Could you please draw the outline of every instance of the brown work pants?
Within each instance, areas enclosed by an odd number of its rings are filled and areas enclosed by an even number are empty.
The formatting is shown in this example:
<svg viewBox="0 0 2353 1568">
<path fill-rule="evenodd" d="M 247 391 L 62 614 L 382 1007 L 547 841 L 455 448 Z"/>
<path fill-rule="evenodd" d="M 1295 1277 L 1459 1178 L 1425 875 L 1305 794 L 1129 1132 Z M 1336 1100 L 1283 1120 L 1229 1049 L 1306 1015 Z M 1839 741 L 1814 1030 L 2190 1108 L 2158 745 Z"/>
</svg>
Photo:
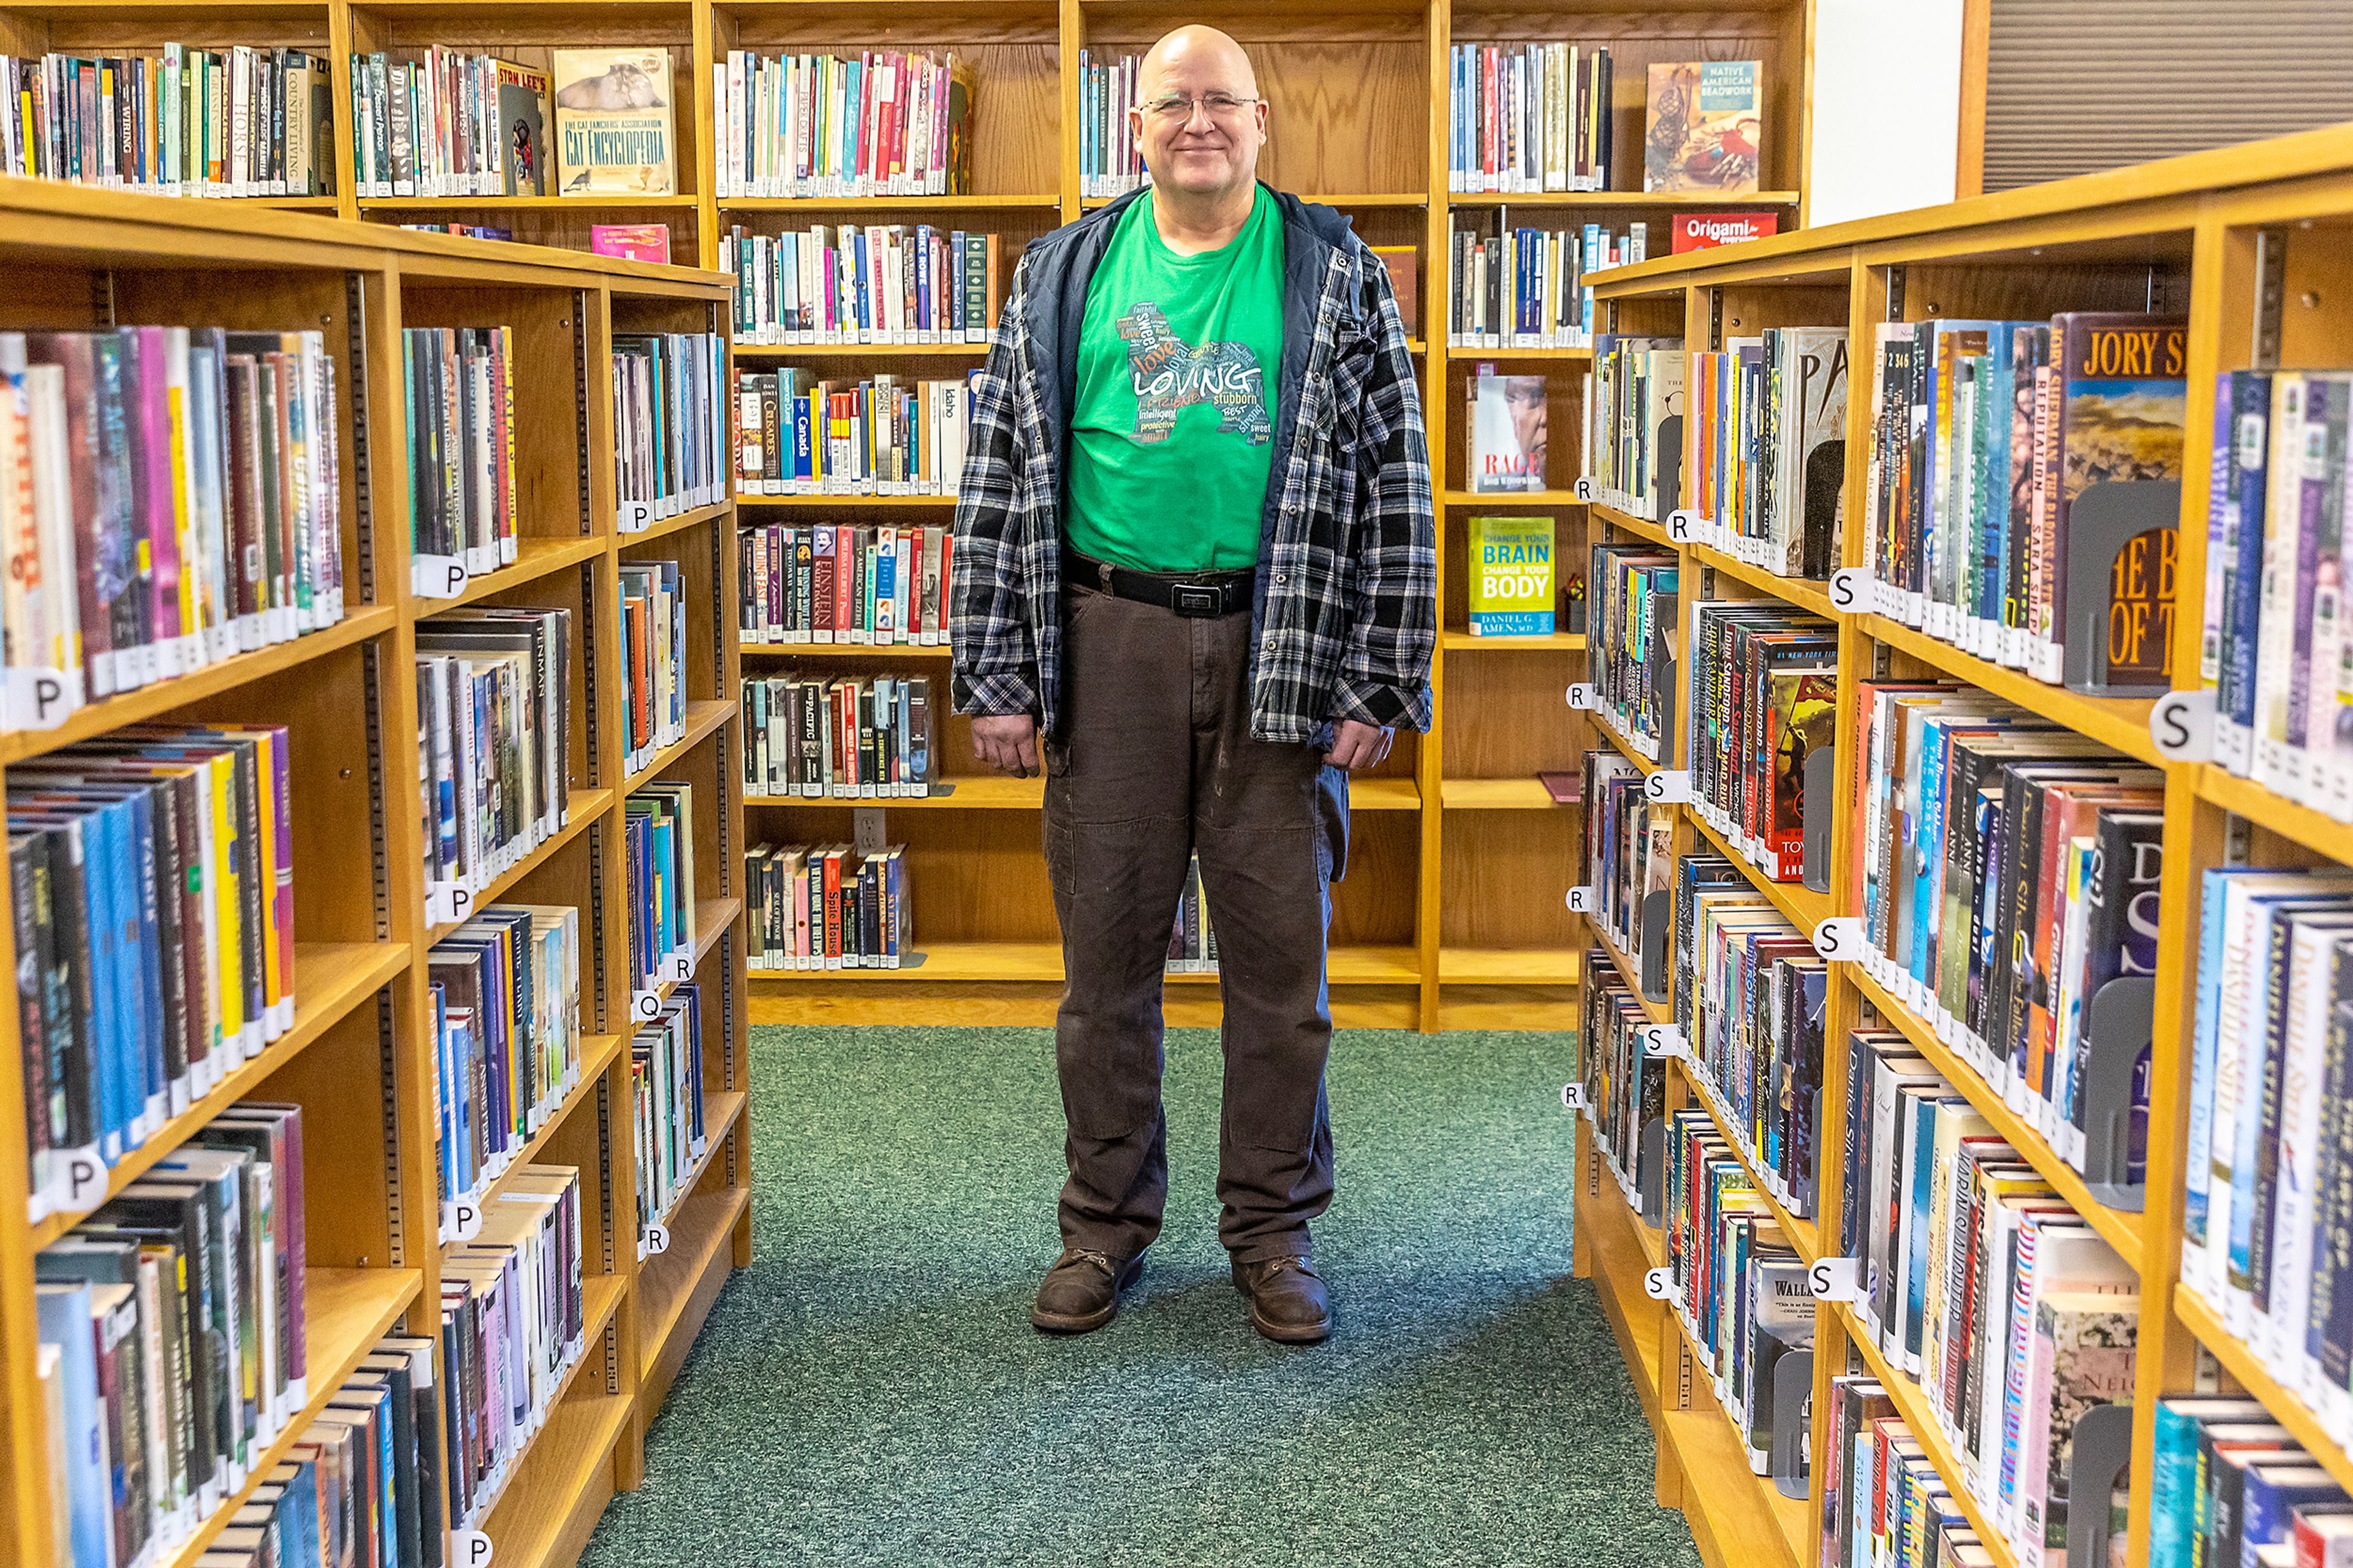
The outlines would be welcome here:
<svg viewBox="0 0 2353 1568">
<path fill-rule="evenodd" d="M 1334 1160 L 1324 1079 L 1331 1032 L 1325 971 L 1330 883 L 1345 868 L 1347 778 L 1314 745 L 1250 739 L 1250 614 L 1185 619 L 1171 610 L 1074 586 L 1065 590 L 1061 732 L 1048 739 L 1043 841 L 1062 936 L 1067 983 L 1057 1022 L 1057 1062 L 1068 1127 L 1060 1225 L 1065 1245 L 1133 1258 L 1158 1236 L 1167 1191 L 1166 1122 L 1162 1104 L 1164 964 L 1192 852 L 1198 850 L 1220 970 L 1224 1078 L 1219 1174 L 1219 1238 L 1238 1262 L 1312 1252 L 1308 1222 L 1329 1206 Z"/>
</svg>

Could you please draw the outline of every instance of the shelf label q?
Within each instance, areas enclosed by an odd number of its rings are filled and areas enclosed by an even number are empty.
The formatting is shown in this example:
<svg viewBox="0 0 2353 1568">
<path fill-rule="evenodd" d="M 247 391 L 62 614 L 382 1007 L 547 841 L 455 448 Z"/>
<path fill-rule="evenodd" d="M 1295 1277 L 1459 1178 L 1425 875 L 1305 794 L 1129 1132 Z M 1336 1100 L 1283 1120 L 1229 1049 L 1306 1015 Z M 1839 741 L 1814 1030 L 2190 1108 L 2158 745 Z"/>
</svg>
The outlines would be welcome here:
<svg viewBox="0 0 2353 1568">
<path fill-rule="evenodd" d="M 2148 718 L 2152 742 L 2159 755 L 2168 762 L 2199 763 L 2211 761 L 2217 707 L 2217 691 L 2211 688 L 2192 691 L 2173 691 L 2156 700 Z"/>
<path fill-rule="evenodd" d="M 1833 917 L 1819 922 L 1811 935 L 1812 944 L 1819 956 L 1830 962 L 1849 962 L 1860 960 L 1866 945 L 1861 919 L 1856 917 Z"/>
</svg>

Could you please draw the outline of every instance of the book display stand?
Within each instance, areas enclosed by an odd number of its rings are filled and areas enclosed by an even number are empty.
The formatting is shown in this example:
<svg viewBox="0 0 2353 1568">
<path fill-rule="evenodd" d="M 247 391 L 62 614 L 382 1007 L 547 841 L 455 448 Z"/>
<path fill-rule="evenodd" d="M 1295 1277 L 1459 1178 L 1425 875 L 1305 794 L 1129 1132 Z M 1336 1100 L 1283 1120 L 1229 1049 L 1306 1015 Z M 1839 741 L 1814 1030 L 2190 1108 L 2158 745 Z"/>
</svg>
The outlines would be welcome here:
<svg viewBox="0 0 2353 1568">
<path fill-rule="evenodd" d="M 1895 1031 L 2139 1277 L 2136 1370 L 2130 1402 L 2094 1407 L 2073 1427 L 2067 1559 L 2074 1568 L 2109 1561 L 2106 1498 L 2120 1476 L 2131 1478 L 2126 1563 L 2147 1562 L 2157 1401 L 2222 1385 L 2257 1398 L 2338 1484 L 2353 1484 L 2353 1458 L 2315 1410 L 2181 1279 L 2201 878 L 2218 865 L 2320 868 L 2353 864 L 2353 828 L 2152 734 L 2152 719 L 2196 712 L 2200 684 L 2199 602 L 2207 577 L 2208 468 L 2218 372 L 2337 367 L 2353 356 L 2353 316 L 2327 301 L 2353 284 L 2343 240 L 2353 229 L 2353 141 L 2341 127 L 1616 269 L 1597 283 L 1613 331 L 1681 339 L 1694 353 L 1770 326 L 1841 325 L 1862 345 L 1879 321 L 2043 316 L 2073 310 L 2143 310 L 2154 290 L 2189 302 L 2185 483 L 2109 484 L 2118 505 L 2076 510 L 2068 604 L 2102 604 L 2117 552 L 2153 529 L 2171 533 L 2170 696 L 2104 685 L 2098 661 L 2073 663 L 2050 685 L 1873 612 L 1862 531 L 1871 415 L 1863 359 L 1848 408 L 1842 567 L 1828 583 L 1780 577 L 1654 522 L 1596 504 L 1596 535 L 1636 538 L 1680 555 L 1683 600 L 1771 600 L 1815 612 L 1836 627 L 1839 703 L 1835 759 L 1817 751 L 1806 768 L 1807 882 L 1771 882 L 1694 808 L 1674 826 L 1674 856 L 1725 855 L 1800 934 L 1852 916 L 1846 874 L 1862 852 L 1854 684 L 1949 677 L 2158 772 L 2164 793 L 2157 973 L 2113 979 L 2086 1000 L 2083 1164 L 2071 1163 L 1989 1084 L 1959 1042 L 1905 999 L 1893 973 L 1814 944 L 1830 958 L 1814 1218 L 1791 1216 L 1685 1054 L 1667 1079 L 1668 1112 L 1704 1106 L 1804 1263 L 1835 1262 L 1847 1184 L 1848 1035 L 1867 1024 Z M 1739 1435 L 1691 1379 L 1689 1338 L 1645 1285 L 1663 1259 L 1648 1185 L 1635 1203 L 1599 1179 L 1607 1158 L 1587 1111 L 1577 1200 L 1578 1264 L 1594 1279 L 1659 1440 L 1659 1498 L 1684 1508 L 1704 1558 L 1715 1565 L 1820 1562 L 1831 1378 L 1862 1372 L 1879 1381 L 1997 1564 L 2019 1562 L 1971 1491 L 1922 1385 L 1883 1353 L 1854 1302 L 1817 1295 L 1809 1488 L 1749 1477 Z M 2137 1061 L 2147 1050 L 2146 1181 L 2126 1182 Z M 1595 730 L 1645 773 L 1682 766 L 1684 722 L 1676 743 L 1654 760 Z"/>
</svg>

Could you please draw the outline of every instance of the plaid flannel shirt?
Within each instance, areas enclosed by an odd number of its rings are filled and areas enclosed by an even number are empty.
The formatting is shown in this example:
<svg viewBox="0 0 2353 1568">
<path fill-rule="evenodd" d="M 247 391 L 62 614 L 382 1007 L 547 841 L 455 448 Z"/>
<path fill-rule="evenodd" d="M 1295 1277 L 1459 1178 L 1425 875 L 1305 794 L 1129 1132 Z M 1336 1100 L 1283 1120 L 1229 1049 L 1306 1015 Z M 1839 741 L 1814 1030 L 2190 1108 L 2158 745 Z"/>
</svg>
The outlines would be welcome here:
<svg viewBox="0 0 2353 1568">
<path fill-rule="evenodd" d="M 1435 520 L 1425 430 L 1407 339 L 1385 267 L 1336 212 L 1275 192 L 1284 220 L 1284 333 L 1276 405 L 1276 456 L 1266 493 L 1252 602 L 1251 734 L 1260 741 L 1327 742 L 1335 720 L 1427 731 L 1432 708 L 1428 679 L 1436 632 Z M 1018 265 L 976 393 L 953 540 L 952 692 L 956 710 L 979 715 L 1032 714 L 1053 735 L 1060 712 L 1060 501 L 1086 287 L 1121 210 L 1141 192 L 1032 243 Z"/>
</svg>

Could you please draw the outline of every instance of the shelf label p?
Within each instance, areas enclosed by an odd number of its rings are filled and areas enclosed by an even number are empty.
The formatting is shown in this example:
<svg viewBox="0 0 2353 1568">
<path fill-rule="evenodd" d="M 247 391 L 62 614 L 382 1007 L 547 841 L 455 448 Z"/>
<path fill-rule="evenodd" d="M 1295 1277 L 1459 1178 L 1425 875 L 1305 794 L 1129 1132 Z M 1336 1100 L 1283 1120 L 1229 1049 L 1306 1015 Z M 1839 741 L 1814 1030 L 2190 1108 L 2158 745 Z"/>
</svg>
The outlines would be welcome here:
<svg viewBox="0 0 2353 1568">
<path fill-rule="evenodd" d="M 491 1538 L 483 1531 L 473 1530 L 457 1530 L 449 1532 L 448 1560 L 452 1568 L 488 1568 L 494 1556 L 494 1547 Z"/>
</svg>

